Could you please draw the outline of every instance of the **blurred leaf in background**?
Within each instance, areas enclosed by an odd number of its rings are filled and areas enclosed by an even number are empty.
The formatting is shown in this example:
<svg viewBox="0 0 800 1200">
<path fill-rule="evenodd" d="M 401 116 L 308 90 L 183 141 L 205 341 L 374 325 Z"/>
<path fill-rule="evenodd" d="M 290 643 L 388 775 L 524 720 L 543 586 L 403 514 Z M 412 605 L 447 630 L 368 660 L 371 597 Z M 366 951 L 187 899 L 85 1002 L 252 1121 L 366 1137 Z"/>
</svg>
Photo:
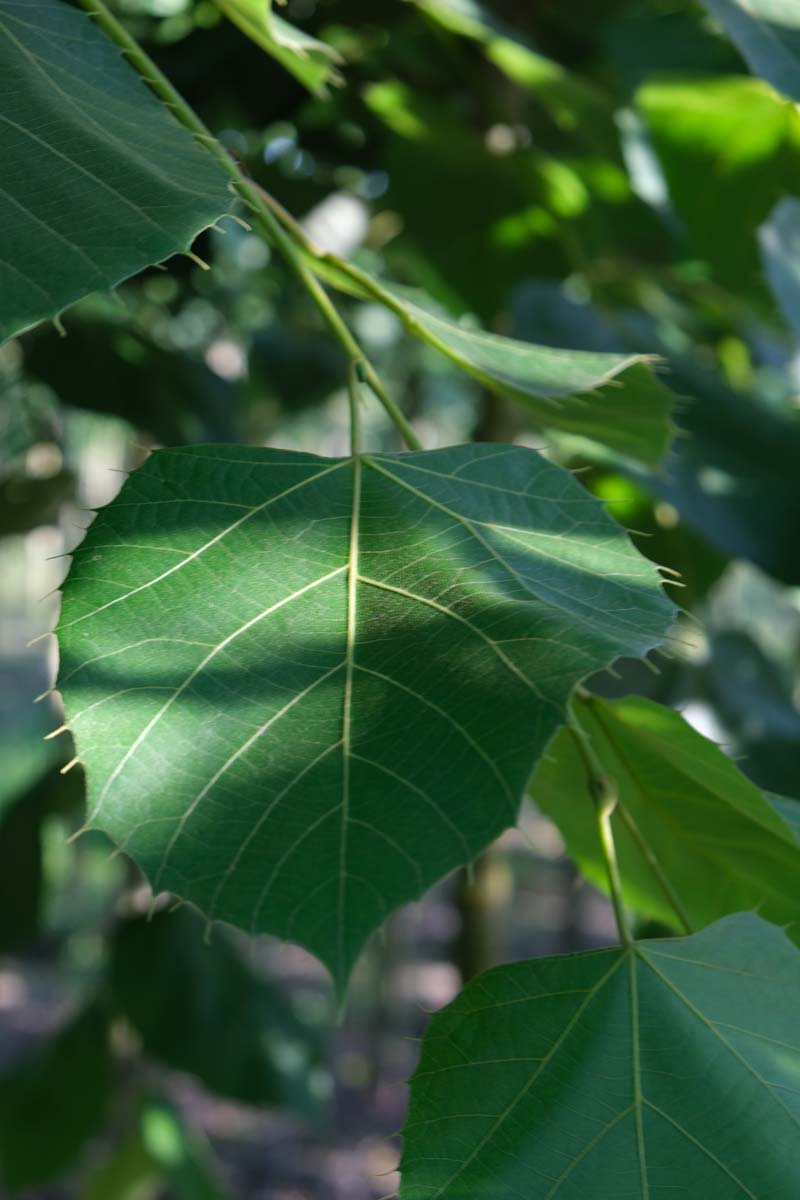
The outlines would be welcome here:
<svg viewBox="0 0 800 1200">
<path fill-rule="evenodd" d="M 110 1098 L 111 1078 L 107 1015 L 101 1003 L 90 1003 L 29 1058 L 5 1073 L 0 1081 L 0 1178 L 10 1191 L 29 1188 L 71 1167 L 90 1137 L 101 1129 Z"/>
<path fill-rule="evenodd" d="M 790 0 L 702 0 L 706 7 L 718 20 L 741 51 L 754 73 L 768 80 L 775 88 L 800 102 L 800 19 L 796 5 Z"/>
<path fill-rule="evenodd" d="M 759 289 L 758 256 L 754 232 L 783 192 L 800 189 L 800 119 L 795 106 L 758 79 L 723 77 L 702 80 L 667 79 L 642 85 L 635 99 L 643 114 L 668 185 L 670 197 L 686 231 L 688 253 L 709 263 L 715 279 L 740 295 Z"/>
<path fill-rule="evenodd" d="M 247 949 L 225 928 L 218 928 L 204 939 L 204 920 L 186 908 L 172 913 L 161 912 L 151 919 L 142 916 L 121 922 L 113 935 L 111 979 L 114 1000 L 141 1038 L 145 1051 L 167 1065 L 191 1073 L 216 1093 L 259 1106 L 287 1106 L 318 1119 L 326 1090 L 319 1031 L 301 1018 L 281 991 L 246 961 Z"/>
</svg>

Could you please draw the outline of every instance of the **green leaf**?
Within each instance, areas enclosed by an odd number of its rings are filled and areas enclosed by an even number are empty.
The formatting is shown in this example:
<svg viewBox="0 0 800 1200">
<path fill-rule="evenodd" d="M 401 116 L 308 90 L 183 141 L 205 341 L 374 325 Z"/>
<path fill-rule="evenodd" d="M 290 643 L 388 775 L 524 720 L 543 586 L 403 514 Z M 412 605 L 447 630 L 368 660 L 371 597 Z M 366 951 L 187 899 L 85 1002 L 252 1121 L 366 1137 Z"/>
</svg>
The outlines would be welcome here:
<svg viewBox="0 0 800 1200">
<path fill-rule="evenodd" d="M 0 954 L 20 952 L 36 937 L 39 928 L 42 885 L 42 848 L 41 841 L 42 823 L 53 796 L 58 796 L 59 784 L 64 782 L 58 771 L 54 768 L 0 814 Z"/>
<path fill-rule="evenodd" d="M 685 225 L 689 251 L 711 263 L 716 278 L 737 293 L 760 283 L 760 267 L 754 233 L 782 192 L 796 190 L 800 180 L 800 119 L 796 107 L 759 80 L 727 76 L 700 80 L 668 79 L 648 83 L 637 92 L 636 101 L 644 116 L 667 181 L 672 202 Z"/>
<path fill-rule="evenodd" d="M 705 76 L 737 73 L 741 71 L 741 60 L 735 50 L 707 18 L 699 5 L 683 5 L 664 8 L 645 3 L 636 3 L 617 10 L 602 25 L 600 37 L 607 56 L 606 71 L 624 84 L 625 91 L 632 95 L 641 84 L 659 75 L 681 72 Z"/>
<path fill-rule="evenodd" d="M 689 938 L 640 942 L 631 947 L 521 962 L 479 975 L 449 1006 L 434 1016 L 423 1042 L 420 1065 L 411 1082 L 411 1104 L 404 1140 L 402 1200 L 621 1200 L 651 1200 L 672 1191 L 724 1200 L 794 1200 L 800 1188 L 800 1119 L 796 1003 L 800 979 L 800 954 L 782 932 L 751 914 L 739 914 Z"/>
<path fill-rule="evenodd" d="M 4 283 L 0 300 L 0 340 L 61 312 L 66 307 L 91 291 L 108 289 L 138 271 L 190 246 L 195 236 L 231 206 L 225 173 L 176 121 L 88 17 L 59 0 L 0 0 L 0 76 L 4 83 L 0 107 L 0 160 L 3 164 L 3 189 L 0 193 L 0 259 L 3 263 Z"/>
<path fill-rule="evenodd" d="M 195 1130 L 189 1129 L 176 1107 L 161 1097 L 149 1097 L 143 1103 L 139 1116 L 142 1141 L 147 1154 L 160 1171 L 174 1200 L 230 1200 L 230 1193 L 221 1184 L 217 1176 L 211 1150 L 205 1138 Z"/>
<path fill-rule="evenodd" d="M 582 119 L 593 120 L 592 136 L 596 153 L 600 138 L 608 147 L 613 108 L 606 98 L 583 78 L 571 73 L 558 63 L 538 52 L 514 29 L 484 6 L 472 0 L 413 0 L 417 7 L 448 31 L 471 39 L 483 45 L 487 57 L 517 85 L 530 92 L 539 99 L 558 125 L 580 135 Z"/>
<path fill-rule="evenodd" d="M 800 413 L 788 397 L 782 404 L 762 386 L 751 392 L 728 387 L 718 372 L 700 364 L 698 358 L 672 351 L 658 322 L 638 312 L 618 312 L 614 329 L 606 323 L 598 310 L 568 300 L 553 287 L 542 282 L 529 284 L 517 298 L 517 330 L 524 335 L 533 330 L 550 344 L 568 351 L 583 346 L 620 353 L 647 346 L 666 358 L 666 378 L 673 393 L 685 401 L 676 415 L 681 434 L 674 439 L 663 470 L 635 477 L 659 497 L 675 507 L 684 521 L 729 556 L 748 558 L 786 583 L 800 583 L 800 557 L 797 553 L 795 531 L 800 525 L 800 490 L 797 486 L 797 463 L 800 458 Z M 711 564 L 708 557 L 702 557 L 701 576 Z M 698 583 L 695 565 L 692 584 Z"/>
<path fill-rule="evenodd" d="M 332 46 L 310 36 L 275 14 L 270 0 L 214 0 L 218 7 L 232 21 L 254 42 L 276 60 L 313 94 L 325 94 L 327 84 L 341 82 L 341 76 L 334 65 L 342 60 L 337 50 Z"/>
<path fill-rule="evenodd" d="M 384 304 L 401 319 L 409 333 L 428 343 L 489 389 L 526 406 L 541 426 L 579 435 L 636 462 L 652 466 L 659 464 L 669 447 L 676 429 L 669 414 L 676 397 L 657 380 L 652 370 L 653 356 L 633 353 L 608 353 L 556 348 L 484 332 L 442 315 L 422 292 L 374 278 L 362 270 L 342 267 L 309 254 L 307 260 L 312 269 L 334 286 L 360 299 L 374 299 Z"/>
<path fill-rule="evenodd" d="M 674 397 L 651 372 L 652 358 L 638 354 L 600 353 L 556 349 L 471 329 L 427 310 L 396 288 L 390 290 L 409 331 L 427 341 L 487 388 L 523 404 L 542 426 L 580 435 L 624 456 L 651 466 L 660 463 L 676 431 L 669 417 Z"/>
<path fill-rule="evenodd" d="M 733 911 L 757 908 L 765 917 L 778 923 L 800 922 L 800 843 L 759 791 L 716 746 L 689 726 L 680 714 L 637 696 L 611 702 L 596 697 L 574 701 L 575 711 L 608 775 L 617 782 L 620 800 L 612 820 L 625 897 L 633 909 L 679 929 L 674 907 L 660 879 L 665 878 L 692 926 L 701 926 Z M 557 735 L 535 774 L 529 790 L 534 802 L 557 824 L 581 870 L 598 886 L 606 887 L 606 875 L 583 764 L 573 737 L 566 729 Z"/>
<path fill-rule="evenodd" d="M 161 1192 L 159 1173 L 144 1144 L 140 1132 L 136 1130 L 114 1150 L 112 1154 L 90 1177 L 87 1184 L 81 1193 L 81 1200 L 154 1200 Z"/>
<path fill-rule="evenodd" d="M 451 31 L 478 41 L 488 40 L 492 35 L 515 38 L 513 30 L 486 7 L 475 0 L 413 0 L 417 7 L 434 19 L 443 27 Z"/>
<path fill-rule="evenodd" d="M 755 74 L 760 75 L 778 90 L 800 102 L 800 12 L 795 0 L 703 0 L 704 5 L 725 29 Z"/>
<path fill-rule="evenodd" d="M 800 617 L 793 589 L 785 588 L 745 563 L 735 562 L 728 568 L 709 595 L 704 617 L 708 651 L 698 685 L 725 731 L 726 747 L 750 778 L 761 787 L 790 796 L 800 790 L 800 711 L 797 704 L 797 665 L 800 661 Z"/>
<path fill-rule="evenodd" d="M 9 1191 L 32 1187 L 55 1176 L 73 1164 L 86 1142 L 102 1125 L 109 1093 L 111 1070 L 106 1016 L 97 1005 L 91 1004 L 24 1062 L 0 1078 L 0 1180 Z"/>
<path fill-rule="evenodd" d="M 518 804 L 533 765 L 558 725 L 575 682 L 621 655 L 644 653 L 660 641 L 674 614 L 653 567 L 571 475 L 528 448 L 470 445 L 428 452 L 329 459 L 292 451 L 207 446 L 155 453 L 94 522 L 66 580 L 60 625 L 62 695 L 89 783 L 89 826 L 103 829 L 139 863 L 155 888 L 173 890 L 216 919 L 301 942 L 325 962 L 341 986 L 367 937 L 391 911 L 476 854 L 517 818 Z"/>
<path fill-rule="evenodd" d="M 209 1089 L 252 1105 L 285 1105 L 318 1116 L 322 1077 L 319 1065 L 319 1036 L 300 1020 L 282 994 L 247 964 L 226 930 L 216 930 L 208 945 L 204 942 L 202 921 L 186 909 L 172 914 L 162 912 L 149 921 L 143 917 L 122 922 L 113 938 L 111 973 L 114 999 L 141 1037 L 145 1051 L 173 1068 L 195 1074 Z"/>
<path fill-rule="evenodd" d="M 680 512 L 680 516 L 728 554 L 745 557 L 784 582 L 800 584 L 800 566 L 793 532 L 800 520 L 800 491 L 797 486 L 796 466 L 800 452 L 800 415 L 794 405 L 774 403 L 764 392 L 741 392 L 727 386 L 718 375 L 677 356 L 669 360 L 671 382 L 677 393 L 693 398 L 680 414 L 680 425 L 685 435 L 676 438 L 665 477 L 653 477 L 648 484 Z"/>
<path fill-rule="evenodd" d="M 506 300 L 510 290 L 521 278 L 543 268 L 558 277 L 568 273 L 569 267 L 559 240 L 559 219 L 555 209 L 574 215 L 588 200 L 587 192 L 569 165 L 560 160 L 556 162 L 538 150 L 500 156 L 492 154 L 483 137 L 464 120 L 462 111 L 395 80 L 372 84 L 364 93 L 365 103 L 386 129 L 381 156 L 390 181 L 384 202 L 403 214 L 404 231 L 388 248 L 388 263 L 400 261 L 406 276 L 449 305 L 452 297 L 489 323 Z M 457 197 L 457 203 L 443 203 L 443 197 Z M 408 258 L 414 269 L 408 273 Z"/>
</svg>

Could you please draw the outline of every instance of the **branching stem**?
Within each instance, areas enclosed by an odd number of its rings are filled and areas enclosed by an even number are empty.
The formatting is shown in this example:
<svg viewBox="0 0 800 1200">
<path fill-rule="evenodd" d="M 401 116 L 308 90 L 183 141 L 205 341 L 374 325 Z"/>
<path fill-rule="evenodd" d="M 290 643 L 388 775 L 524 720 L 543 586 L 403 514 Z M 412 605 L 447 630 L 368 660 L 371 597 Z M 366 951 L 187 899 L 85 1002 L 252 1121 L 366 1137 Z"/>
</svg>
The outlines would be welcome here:
<svg viewBox="0 0 800 1200">
<path fill-rule="evenodd" d="M 370 297 L 396 315 L 408 333 L 434 347 L 467 373 L 477 379 L 489 390 L 496 389 L 496 380 L 455 346 L 442 338 L 427 324 L 417 318 L 407 305 L 387 287 L 354 264 L 314 245 L 302 227 L 273 196 L 261 191 L 263 201 L 301 248 L 308 260 L 311 270 L 328 279 L 340 290 L 363 297 Z M 541 401 L 557 409 L 561 402 L 551 397 L 539 397 Z"/>
<path fill-rule="evenodd" d="M 306 262 L 296 240 L 296 234 L 287 232 L 273 209 L 277 202 L 268 203 L 262 190 L 245 177 L 238 165 L 156 65 L 101 0 L 79 0 L 80 4 L 95 20 L 104 33 L 120 48 L 143 79 L 183 125 L 193 134 L 231 177 L 235 192 L 253 214 L 256 223 L 267 240 L 276 247 L 308 293 L 334 336 L 348 357 L 350 370 L 360 363 L 364 378 L 411 449 L 423 449 L 412 428 L 386 390 L 382 382 L 320 282 Z M 289 216 L 281 209 L 284 220 Z M 305 238 L 307 250 L 311 244 Z"/>
</svg>

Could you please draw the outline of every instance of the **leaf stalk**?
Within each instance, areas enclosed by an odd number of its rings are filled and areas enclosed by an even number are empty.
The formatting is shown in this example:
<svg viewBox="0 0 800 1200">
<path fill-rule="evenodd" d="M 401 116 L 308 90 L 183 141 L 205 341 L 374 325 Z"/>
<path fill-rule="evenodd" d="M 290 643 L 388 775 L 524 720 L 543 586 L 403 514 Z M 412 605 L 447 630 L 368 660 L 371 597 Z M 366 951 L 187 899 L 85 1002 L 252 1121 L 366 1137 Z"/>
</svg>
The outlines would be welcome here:
<svg viewBox="0 0 800 1200">
<path fill-rule="evenodd" d="M 573 711 L 567 726 L 575 742 L 586 769 L 588 791 L 594 803 L 598 833 L 607 874 L 609 889 L 621 943 L 627 947 L 635 943 L 625 905 L 612 827 L 612 817 L 618 802 L 618 787 L 616 781 L 606 773 L 588 734 Z"/>
</svg>

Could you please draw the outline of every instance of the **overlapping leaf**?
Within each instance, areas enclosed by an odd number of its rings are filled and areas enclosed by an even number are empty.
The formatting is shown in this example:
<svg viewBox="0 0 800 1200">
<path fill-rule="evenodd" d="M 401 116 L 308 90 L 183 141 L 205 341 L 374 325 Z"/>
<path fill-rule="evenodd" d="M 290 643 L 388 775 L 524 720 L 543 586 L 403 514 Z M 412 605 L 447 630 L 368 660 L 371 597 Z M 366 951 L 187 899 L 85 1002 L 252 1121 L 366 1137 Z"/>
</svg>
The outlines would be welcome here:
<svg viewBox="0 0 800 1200">
<path fill-rule="evenodd" d="M 689 355 L 669 352 L 656 322 L 629 311 L 622 313 L 622 332 L 606 324 L 598 310 L 566 299 L 559 290 L 541 281 L 518 293 L 518 324 L 521 334 L 542 336 L 551 345 L 568 351 L 583 346 L 607 352 L 648 346 L 665 356 L 669 386 L 684 401 L 678 418 L 682 434 L 674 440 L 662 471 L 640 478 L 658 496 L 673 505 L 688 524 L 726 554 L 750 560 L 786 583 L 800 583 L 800 558 L 796 551 L 796 529 L 800 527 L 800 495 L 796 483 L 796 466 L 800 453 L 800 413 L 788 403 L 780 404 L 761 387 L 751 392 L 732 388 L 722 377 Z M 787 241 L 775 250 L 788 256 L 792 249 Z"/>
<path fill-rule="evenodd" d="M 800 936 L 800 842 L 759 791 L 715 745 L 691 728 L 679 713 L 637 696 L 611 702 L 596 697 L 574 701 L 575 711 L 607 773 L 619 787 L 619 803 L 612 819 L 626 900 L 638 911 L 680 929 L 670 891 L 695 928 L 732 912 L 757 908 L 767 918 L 781 924 L 795 923 L 790 931 Z M 536 772 L 529 791 L 533 800 L 561 829 L 571 855 L 597 886 L 606 887 L 606 874 L 582 760 L 572 735 L 566 730 L 558 734 Z"/>
<path fill-rule="evenodd" d="M 644 653 L 661 639 L 675 611 L 660 589 L 656 572 L 571 475 L 531 450 L 493 445 L 334 460 L 286 451 L 209 446 L 156 453 L 93 524 L 67 578 L 59 629 L 62 693 L 89 784 L 89 825 L 104 829 L 141 864 L 152 884 L 189 898 L 209 916 L 302 942 L 328 965 L 341 986 L 364 941 L 391 911 L 476 854 L 513 821 L 532 766 L 560 722 L 574 682 L 620 655 Z"/>
<path fill-rule="evenodd" d="M 800 1189 L 800 1065 L 796 1013 L 800 974 L 800 954 L 780 930 L 751 915 L 736 915 L 690 938 L 643 942 L 628 948 L 522 962 L 482 974 L 432 1020 L 412 1084 L 410 1116 L 406 1129 L 401 1200 L 619 1200 L 648 1200 L 673 1193 L 727 1200 L 794 1200 Z"/>
<path fill-rule="evenodd" d="M 484 385 L 525 405 L 543 426 L 574 433 L 647 465 L 657 465 L 668 449 L 675 430 L 670 419 L 671 394 L 652 373 L 651 360 L 644 355 L 566 351 L 466 328 L 413 302 L 406 294 L 394 292 L 395 299 L 400 303 L 410 330 L 435 346 Z"/>
<path fill-rule="evenodd" d="M 376 280 L 361 271 L 349 276 L 332 261 L 308 257 L 309 264 L 333 285 L 362 299 L 378 299 L 399 316 L 409 333 L 428 343 L 489 389 L 525 405 L 541 426 L 580 435 L 640 464 L 655 466 L 662 460 L 676 431 L 669 414 L 675 398 L 653 373 L 653 357 L 641 354 L 569 350 L 489 333 L 464 325 L 435 309 L 421 292 Z"/>
<path fill-rule="evenodd" d="M 0 188 L 0 263 L 4 280 L 0 296 L 0 340 L 59 313 L 67 306 L 92 291 L 108 289 L 138 271 L 190 246 L 194 237 L 230 207 L 227 176 L 152 93 L 90 19 L 59 0 L 0 0 L 0 160 L 3 166 Z"/>
</svg>

